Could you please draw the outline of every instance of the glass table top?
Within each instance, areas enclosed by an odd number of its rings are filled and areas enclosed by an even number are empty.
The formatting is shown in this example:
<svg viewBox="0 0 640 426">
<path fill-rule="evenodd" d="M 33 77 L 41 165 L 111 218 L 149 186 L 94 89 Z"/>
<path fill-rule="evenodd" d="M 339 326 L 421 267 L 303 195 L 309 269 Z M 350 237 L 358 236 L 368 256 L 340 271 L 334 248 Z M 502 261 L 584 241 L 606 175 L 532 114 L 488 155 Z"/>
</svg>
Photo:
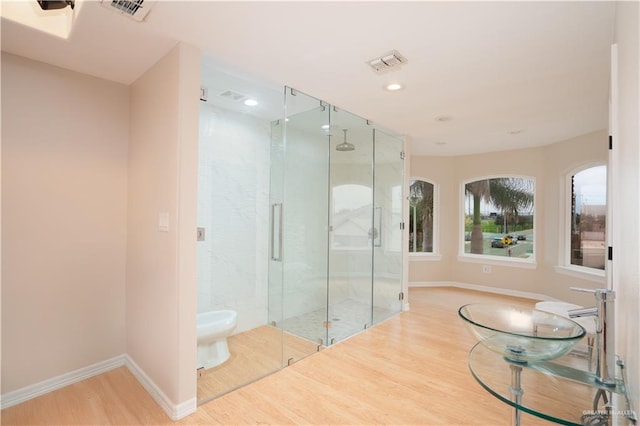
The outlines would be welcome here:
<svg viewBox="0 0 640 426">
<path fill-rule="evenodd" d="M 614 425 L 632 425 L 631 421 L 626 417 L 628 413 L 625 399 L 622 394 L 623 386 L 621 380 L 616 387 L 608 387 L 598 384 L 588 371 L 587 358 L 570 354 L 552 361 L 546 361 L 526 364 L 508 361 L 503 357 L 478 342 L 469 353 L 469 367 L 473 376 L 483 388 L 505 403 L 535 416 L 560 424 L 574 426 L 608 424 L 603 416 L 605 404 L 602 398 L 604 394 L 611 405 L 611 415 Z M 522 393 L 520 404 L 513 402 L 511 392 L 512 366 L 522 367 L 520 382 Z M 607 390 L 598 395 L 599 389 Z M 598 396 L 597 404 L 594 408 L 594 401 Z"/>
</svg>

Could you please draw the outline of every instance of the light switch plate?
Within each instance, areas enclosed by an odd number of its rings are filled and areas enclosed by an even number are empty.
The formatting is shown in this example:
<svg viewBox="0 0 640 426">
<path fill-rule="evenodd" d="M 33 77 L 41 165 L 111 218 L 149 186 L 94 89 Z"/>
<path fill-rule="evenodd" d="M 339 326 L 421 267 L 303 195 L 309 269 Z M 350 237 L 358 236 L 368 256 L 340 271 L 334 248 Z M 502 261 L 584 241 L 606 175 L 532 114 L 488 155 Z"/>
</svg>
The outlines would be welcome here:
<svg viewBox="0 0 640 426">
<path fill-rule="evenodd" d="M 159 212 L 158 226 L 158 230 L 161 232 L 169 232 L 169 213 L 167 212 L 161 212 L 160 214 Z"/>
</svg>

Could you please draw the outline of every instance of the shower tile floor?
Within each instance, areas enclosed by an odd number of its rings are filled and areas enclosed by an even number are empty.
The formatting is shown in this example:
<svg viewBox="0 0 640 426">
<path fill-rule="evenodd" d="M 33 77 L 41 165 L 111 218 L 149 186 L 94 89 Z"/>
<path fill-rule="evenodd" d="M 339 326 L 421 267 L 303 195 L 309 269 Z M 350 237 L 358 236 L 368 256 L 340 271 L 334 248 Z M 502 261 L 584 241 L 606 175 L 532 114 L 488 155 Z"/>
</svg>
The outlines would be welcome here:
<svg viewBox="0 0 640 426">
<path fill-rule="evenodd" d="M 353 299 L 347 299 L 331 304 L 329 310 L 329 315 L 328 319 L 331 323 L 328 334 L 328 341 L 334 338 L 334 343 L 344 339 L 364 329 L 366 324 L 371 325 L 371 310 L 370 305 Z M 288 318 L 280 322 L 279 327 L 292 334 L 316 343 L 322 342 L 327 347 L 326 330 L 323 325 L 327 318 L 327 308 L 322 308 L 305 314 Z M 396 313 L 386 308 L 373 307 L 373 314 L 376 324 Z"/>
</svg>

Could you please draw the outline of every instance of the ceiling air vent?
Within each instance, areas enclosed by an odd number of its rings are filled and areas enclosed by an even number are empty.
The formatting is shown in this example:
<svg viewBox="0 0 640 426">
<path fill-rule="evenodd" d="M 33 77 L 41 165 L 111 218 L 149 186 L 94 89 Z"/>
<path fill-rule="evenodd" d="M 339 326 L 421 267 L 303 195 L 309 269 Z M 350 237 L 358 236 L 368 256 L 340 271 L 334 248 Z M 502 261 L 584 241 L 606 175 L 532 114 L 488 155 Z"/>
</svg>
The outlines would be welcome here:
<svg viewBox="0 0 640 426">
<path fill-rule="evenodd" d="M 113 11 L 129 17 L 139 22 L 143 21 L 149 12 L 156 0 L 102 0 L 101 4 L 105 7 Z"/>
<path fill-rule="evenodd" d="M 226 90 L 218 94 L 218 96 L 232 101 L 239 102 L 244 100 L 248 98 L 249 97 L 245 95 L 231 90 Z"/>
<path fill-rule="evenodd" d="M 374 71 L 378 72 L 382 72 L 391 68 L 398 66 L 407 62 L 407 59 L 403 56 L 397 51 L 393 50 L 385 54 L 380 57 L 367 61 L 367 64 L 372 67 Z"/>
</svg>

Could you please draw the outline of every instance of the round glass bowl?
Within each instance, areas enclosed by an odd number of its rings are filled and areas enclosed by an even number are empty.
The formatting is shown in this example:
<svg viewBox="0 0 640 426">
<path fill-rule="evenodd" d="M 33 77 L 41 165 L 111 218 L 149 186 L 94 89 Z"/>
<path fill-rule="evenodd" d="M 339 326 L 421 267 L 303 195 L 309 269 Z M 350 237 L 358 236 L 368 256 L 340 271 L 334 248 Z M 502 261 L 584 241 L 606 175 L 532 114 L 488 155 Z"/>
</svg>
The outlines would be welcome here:
<svg viewBox="0 0 640 426">
<path fill-rule="evenodd" d="M 498 304 L 483 304 L 479 303 L 463 305 L 458 311 L 459 315 L 465 322 L 472 333 L 483 345 L 500 354 L 509 361 L 522 363 L 551 360 L 567 354 L 585 336 L 586 332 L 582 326 L 568 318 L 547 312 L 530 309 Z"/>
</svg>

